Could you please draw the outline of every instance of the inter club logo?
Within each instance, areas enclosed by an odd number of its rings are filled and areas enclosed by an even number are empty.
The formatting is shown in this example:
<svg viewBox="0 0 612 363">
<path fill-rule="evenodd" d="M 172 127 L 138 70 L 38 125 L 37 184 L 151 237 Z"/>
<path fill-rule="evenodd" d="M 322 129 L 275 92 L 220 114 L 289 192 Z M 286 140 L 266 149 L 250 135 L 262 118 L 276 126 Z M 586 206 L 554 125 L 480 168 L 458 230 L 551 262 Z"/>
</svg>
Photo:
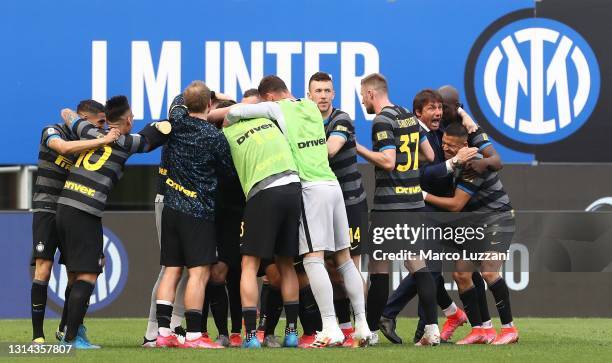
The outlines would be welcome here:
<svg viewBox="0 0 612 363">
<path fill-rule="evenodd" d="M 106 260 L 99 259 L 100 266 L 104 263 L 103 271 L 99 276 L 93 293 L 90 299 L 90 305 L 88 311 L 92 312 L 104 308 L 114 301 L 122 292 L 127 280 L 128 272 L 128 261 L 127 254 L 119 238 L 107 228 L 103 228 L 103 252 Z M 64 294 L 67 283 L 66 267 L 63 265 L 58 264 L 59 252 L 57 252 L 55 261 L 49 283 L 50 292 L 49 297 L 58 305 L 63 306 L 64 300 Z"/>
<path fill-rule="evenodd" d="M 562 140 L 577 131 L 588 119 L 596 104 L 600 87 L 600 74 L 597 60 L 591 48 L 581 35 L 569 27 L 557 21 L 543 18 L 526 18 L 512 21 L 489 33 L 478 49 L 472 49 L 472 69 L 465 70 L 473 79 L 472 83 L 476 106 L 488 123 L 504 136 L 516 142 L 524 144 L 546 144 Z"/>
</svg>

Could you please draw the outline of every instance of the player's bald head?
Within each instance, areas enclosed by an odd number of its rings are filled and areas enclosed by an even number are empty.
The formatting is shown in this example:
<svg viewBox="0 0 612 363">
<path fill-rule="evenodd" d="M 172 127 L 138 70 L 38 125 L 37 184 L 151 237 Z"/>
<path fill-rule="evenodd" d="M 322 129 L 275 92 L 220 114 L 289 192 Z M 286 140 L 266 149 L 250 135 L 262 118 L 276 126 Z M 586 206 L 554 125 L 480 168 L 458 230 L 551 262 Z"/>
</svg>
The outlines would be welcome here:
<svg viewBox="0 0 612 363">
<path fill-rule="evenodd" d="M 438 89 L 438 93 L 443 97 L 444 103 L 451 105 L 453 105 L 459 102 L 459 94 L 458 90 L 454 87 L 450 85 L 444 85 Z"/>
<path fill-rule="evenodd" d="M 191 113 L 202 113 L 206 112 L 209 108 L 211 99 L 211 92 L 210 90 L 203 81 L 196 80 L 192 82 L 187 86 L 183 92 L 184 103 L 185 105 Z"/>
</svg>

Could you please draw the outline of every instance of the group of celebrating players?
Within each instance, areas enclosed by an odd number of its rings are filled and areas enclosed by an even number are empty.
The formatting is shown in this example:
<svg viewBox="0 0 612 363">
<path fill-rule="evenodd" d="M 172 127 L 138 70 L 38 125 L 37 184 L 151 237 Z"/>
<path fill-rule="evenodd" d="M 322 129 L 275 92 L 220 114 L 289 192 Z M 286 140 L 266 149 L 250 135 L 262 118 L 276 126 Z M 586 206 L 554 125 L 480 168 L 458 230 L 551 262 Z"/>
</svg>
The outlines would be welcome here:
<svg viewBox="0 0 612 363">
<path fill-rule="evenodd" d="M 174 99 L 167 120 L 151 123 L 132 135 L 133 116 L 126 96 L 113 96 L 104 105 L 92 100 L 81 101 L 76 110 L 62 109 L 63 122 L 43 128 L 33 202 L 33 264 L 35 268 L 31 292 L 33 343 L 45 343 L 43 328 L 48 284 L 56 248 L 68 273 L 64 307 L 56 338 L 79 349 L 100 348 L 89 341 L 83 321 L 96 280 L 104 265 L 102 217 L 108 195 L 120 178 L 129 156 L 162 147 L 155 211 L 160 249 L 160 273 L 152 293 L 150 315 L 142 347 L 221 348 L 297 347 L 318 348 L 337 346 L 360 347 L 377 344 L 379 331 L 395 344 L 403 341 L 396 333 L 396 316 L 413 297 L 419 295 L 419 321 L 413 341 L 418 346 L 434 346 L 449 341 L 456 328 L 469 321 L 473 330 L 455 344 L 508 344 L 518 342 L 518 332 L 513 323 L 508 288 L 499 272 L 502 261 L 484 261 L 476 266 L 468 261 L 458 261 L 454 277 L 464 309 L 460 309 L 448 295 L 440 269 L 420 258 L 403 261 L 410 273 L 389 298 L 389 262 L 368 258 L 369 285 L 360 273 L 370 221 L 412 212 L 459 211 L 495 213 L 496 218 L 489 228 L 485 251 L 502 252 L 499 240 L 512 233 L 514 213 L 497 173 L 502 162 L 485 134 L 461 107 L 457 91 L 449 86 L 417 93 L 411 111 L 390 102 L 386 78 L 376 72 L 361 80 L 361 101 L 369 114 L 376 114 L 372 126 L 372 151 L 357 142 L 353 122 L 347 113 L 333 107 L 334 91 L 331 75 L 318 71 L 309 80 L 307 98 L 295 98 L 278 76 L 265 76 L 256 90 L 246 91 L 240 104 L 210 90 L 202 81 L 194 81 Z M 370 212 L 357 163 L 357 154 L 375 166 L 375 191 Z M 488 310 L 485 282 L 494 297 L 502 326 L 499 334 L 493 326 Z M 209 308 L 220 335 L 213 341 L 206 330 Z M 283 340 L 274 334 L 283 309 L 287 320 Z M 447 318 L 441 332 L 438 327 L 437 305 Z M 298 316 L 304 333 L 298 338 Z M 228 332 L 228 309 L 232 326 Z"/>
</svg>

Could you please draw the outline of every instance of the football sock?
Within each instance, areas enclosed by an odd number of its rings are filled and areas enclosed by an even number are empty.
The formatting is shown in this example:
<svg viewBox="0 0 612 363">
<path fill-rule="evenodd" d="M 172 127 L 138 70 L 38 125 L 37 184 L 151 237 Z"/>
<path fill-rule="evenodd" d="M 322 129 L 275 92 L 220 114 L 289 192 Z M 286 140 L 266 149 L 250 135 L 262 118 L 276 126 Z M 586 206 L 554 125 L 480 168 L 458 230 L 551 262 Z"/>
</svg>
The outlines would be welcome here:
<svg viewBox="0 0 612 363">
<path fill-rule="evenodd" d="M 251 338 L 256 335 L 256 329 L 257 307 L 242 307 L 242 311 L 245 327 L 246 340 L 252 339 Z"/>
<path fill-rule="evenodd" d="M 60 332 L 64 332 L 66 324 L 68 309 L 68 303 L 72 285 L 68 284 L 67 285 L 65 289 L 64 303 L 61 318 L 58 329 Z"/>
<path fill-rule="evenodd" d="M 260 296 L 260 317 L 258 326 L 258 330 L 265 330 L 267 316 L 266 316 L 269 297 L 270 287 L 270 283 L 264 282 L 261 289 Z"/>
<path fill-rule="evenodd" d="M 444 315 L 447 317 L 454 315 L 457 311 L 457 306 L 453 301 L 450 306 L 444 309 L 443 310 Z"/>
<path fill-rule="evenodd" d="M 170 328 L 170 322 L 173 309 L 173 306 L 171 302 L 162 300 L 156 300 L 156 315 L 159 333 L 161 335 L 165 337 L 171 334 L 172 332 Z"/>
<path fill-rule="evenodd" d="M 205 297 L 202 310 L 201 331 L 202 334 L 207 333 L 207 327 L 208 315 L 210 304 L 210 298 L 209 285 L 207 284 L 205 292 Z"/>
<path fill-rule="evenodd" d="M 66 328 L 65 341 L 70 341 L 74 340 L 77 334 L 78 328 L 81 323 L 86 312 L 88 303 L 94 288 L 94 284 L 81 280 L 77 280 L 74 284 L 70 293 L 68 305 L 67 324 Z"/>
<path fill-rule="evenodd" d="M 460 292 L 459 295 L 464 307 L 465 312 L 472 327 L 474 328 L 482 326 L 482 320 L 480 312 L 477 293 L 476 288 L 473 286 L 463 292 Z"/>
<path fill-rule="evenodd" d="M 291 301 L 284 304 L 285 313 L 286 317 L 286 323 L 285 334 L 291 333 L 297 331 L 297 320 L 299 308 L 299 301 Z"/>
<path fill-rule="evenodd" d="M 280 290 L 270 285 L 269 290 L 268 300 L 266 306 L 266 310 L 265 335 L 274 335 L 275 330 L 283 310 L 283 304 L 282 295 Z"/>
<path fill-rule="evenodd" d="M 367 297 L 367 321 L 371 331 L 377 331 L 379 321 L 387 301 L 389 293 L 389 274 L 370 274 L 370 285 Z"/>
<path fill-rule="evenodd" d="M 34 279 L 32 283 L 31 290 L 31 318 L 33 330 L 33 339 L 40 338 L 40 337 L 44 338 L 43 326 L 45 314 L 47 298 L 47 288 L 48 284 L 47 282 Z"/>
<path fill-rule="evenodd" d="M 417 286 L 417 292 L 419 297 L 419 301 L 422 306 L 424 313 L 425 325 L 437 324 L 437 315 L 436 292 L 436 285 L 431 274 L 426 267 L 414 273 Z"/>
<path fill-rule="evenodd" d="M 208 284 L 210 296 L 210 307 L 219 335 L 224 335 L 228 336 L 228 298 L 225 283 L 221 283 L 209 282 Z"/>
<path fill-rule="evenodd" d="M 337 268 L 337 271 L 342 275 L 347 295 L 351 303 L 356 320 L 365 318 L 365 297 L 363 284 L 361 276 L 354 263 L 351 258 Z M 346 314 L 340 322 L 350 322 L 350 313 L 347 308 L 342 314 Z M 382 314 L 382 310 L 381 308 L 380 314 Z"/>
<path fill-rule="evenodd" d="M 231 320 L 231 333 L 240 333 L 242 328 L 242 314 L 240 294 L 240 269 L 235 269 L 230 267 L 227 277 L 227 289 L 229 305 Z"/>
<path fill-rule="evenodd" d="M 191 340 L 198 339 L 202 335 L 200 330 L 202 325 L 202 313 L 200 310 L 193 309 L 185 311 L 186 327 L 186 333 L 187 331 L 186 339 Z"/>
<path fill-rule="evenodd" d="M 450 297 L 445 287 L 445 283 L 444 278 L 440 273 L 435 279 L 436 285 L 436 295 L 438 306 L 443 310 L 444 310 L 452 306 L 456 306 Z"/>
<path fill-rule="evenodd" d="M 334 299 L 334 306 L 340 327 L 344 329 L 352 327 L 351 321 L 350 302 L 349 298 L 344 298 L 340 299 Z"/>
<path fill-rule="evenodd" d="M 323 329 L 324 330 L 330 325 L 337 325 L 333 301 L 333 288 L 327 271 L 325 268 L 323 258 L 317 257 L 304 257 L 303 262 L 304 268 L 308 276 L 313 294 L 320 312 Z"/>
<path fill-rule="evenodd" d="M 322 328 L 321 316 L 315 299 L 309 284 L 308 286 L 302 288 L 299 292 L 299 317 L 305 335 L 313 335 L 318 330 L 319 332 Z"/>
<path fill-rule="evenodd" d="M 184 294 L 186 285 L 188 278 L 188 274 L 184 271 L 177 285 L 175 297 L 173 306 L 173 310 L 170 324 L 170 328 L 174 330 L 177 327 L 181 326 L 183 319 L 185 311 L 184 302 Z"/>
<path fill-rule="evenodd" d="M 489 288 L 493 294 L 500 319 L 502 325 L 506 325 L 511 324 L 513 320 L 510 303 L 509 295 L 509 291 L 506 283 L 504 279 L 500 277 L 500 278 L 490 285 Z"/>
<path fill-rule="evenodd" d="M 482 277 L 479 272 L 473 272 L 472 276 L 472 280 L 477 292 L 478 296 L 478 300 L 480 313 L 483 323 L 492 320 L 489 312 L 486 294 L 486 290 L 485 283 Z"/>
</svg>

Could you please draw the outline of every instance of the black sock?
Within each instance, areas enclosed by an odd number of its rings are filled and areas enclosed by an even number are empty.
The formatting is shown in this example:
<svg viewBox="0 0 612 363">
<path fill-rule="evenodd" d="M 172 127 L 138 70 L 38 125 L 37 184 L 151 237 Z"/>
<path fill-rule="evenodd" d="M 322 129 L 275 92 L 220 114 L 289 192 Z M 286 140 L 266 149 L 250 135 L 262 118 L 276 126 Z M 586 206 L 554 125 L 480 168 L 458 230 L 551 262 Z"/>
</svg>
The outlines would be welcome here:
<svg viewBox="0 0 612 363">
<path fill-rule="evenodd" d="M 366 317 L 370 330 L 375 331 L 379 330 L 378 323 L 381 317 L 389 295 L 389 274 L 370 274 L 370 286 L 368 292 L 366 305 L 367 309 Z"/>
<path fill-rule="evenodd" d="M 479 308 L 482 322 L 490 321 L 491 319 L 489 312 L 486 294 L 485 283 L 482 277 L 479 272 L 473 272 L 472 276 L 472 280 L 476 289 L 478 296 Z"/>
<path fill-rule="evenodd" d="M 211 281 L 208 285 L 210 294 L 210 307 L 219 335 L 223 335 L 228 336 L 228 298 L 225 283 L 218 284 Z"/>
<path fill-rule="evenodd" d="M 202 319 L 202 312 L 199 310 L 191 309 L 191 310 L 185 310 L 186 330 L 187 333 L 197 333 L 201 331 Z"/>
<path fill-rule="evenodd" d="M 76 337 L 79 325 L 80 325 L 86 312 L 88 302 L 94 289 L 94 284 L 81 280 L 77 280 L 72 287 L 69 297 L 65 341 L 72 341 Z"/>
<path fill-rule="evenodd" d="M 245 325 L 245 332 L 247 340 L 251 338 L 256 332 L 257 307 L 242 307 L 242 313 Z"/>
<path fill-rule="evenodd" d="M 157 303 L 156 306 L 156 316 L 159 328 L 166 328 L 170 329 L 170 324 L 173 310 L 173 306 L 164 304 Z"/>
<path fill-rule="evenodd" d="M 231 320 L 231 332 L 240 334 L 242 327 L 242 312 L 240 294 L 240 269 L 234 269 L 230 267 L 227 277 L 227 289 L 230 312 Z"/>
<path fill-rule="evenodd" d="M 437 293 L 436 296 L 438 305 L 441 309 L 445 309 L 449 307 L 453 302 L 448 293 L 445 287 L 445 283 L 444 278 L 440 273 L 435 280 L 436 282 Z"/>
<path fill-rule="evenodd" d="M 201 328 L 200 330 L 202 334 L 207 333 L 207 326 L 208 316 L 210 304 L 210 293 L 209 284 L 207 284 L 205 291 L 205 297 L 201 313 L 202 317 L 201 322 Z"/>
<path fill-rule="evenodd" d="M 504 279 L 501 277 L 488 287 L 491 291 L 494 297 L 497 309 L 499 314 L 500 320 L 502 324 L 510 324 L 513 320 L 509 296 L 509 291 L 506 283 Z"/>
<path fill-rule="evenodd" d="M 292 332 L 297 332 L 297 322 L 299 307 L 299 301 L 292 301 L 284 303 L 285 314 L 286 318 L 286 323 L 285 334 Z"/>
<path fill-rule="evenodd" d="M 346 323 L 350 323 L 351 321 L 350 305 L 350 301 L 347 297 L 342 299 L 334 300 L 334 306 L 337 318 L 338 318 L 338 323 L 341 324 Z"/>
<path fill-rule="evenodd" d="M 437 324 L 437 315 L 436 292 L 436 285 L 431 274 L 426 267 L 414 273 L 420 305 L 423 307 L 425 323 L 426 325 Z"/>
<path fill-rule="evenodd" d="M 277 325 L 283 310 L 283 302 L 281 292 L 280 290 L 270 286 L 268 301 L 266 305 L 266 312 L 265 335 L 274 335 L 275 329 Z"/>
<path fill-rule="evenodd" d="M 44 281 L 37 280 L 33 280 L 31 288 L 31 316 L 33 331 L 33 339 L 40 338 L 44 338 L 43 326 L 45 314 L 47 298 L 47 291 L 48 283 Z"/>
<path fill-rule="evenodd" d="M 482 318 L 480 312 L 477 293 L 476 288 L 473 286 L 467 290 L 459 294 L 461 300 L 463 304 L 465 312 L 472 327 L 478 326 L 482 326 Z"/>
<path fill-rule="evenodd" d="M 68 307 L 67 309 L 70 292 L 72 287 L 72 285 L 67 284 L 67 285 L 65 289 L 64 304 L 58 330 L 61 332 L 64 332 L 66 324 L 68 309 Z"/>
<path fill-rule="evenodd" d="M 260 294 L 260 317 L 258 326 L 257 330 L 265 330 L 267 319 L 266 315 L 268 302 L 269 298 L 270 288 L 270 284 L 264 281 Z"/>
<path fill-rule="evenodd" d="M 319 309 L 309 284 L 308 286 L 302 288 L 299 292 L 299 318 L 305 335 L 313 335 L 318 330 L 322 330 L 322 323 Z"/>
</svg>

